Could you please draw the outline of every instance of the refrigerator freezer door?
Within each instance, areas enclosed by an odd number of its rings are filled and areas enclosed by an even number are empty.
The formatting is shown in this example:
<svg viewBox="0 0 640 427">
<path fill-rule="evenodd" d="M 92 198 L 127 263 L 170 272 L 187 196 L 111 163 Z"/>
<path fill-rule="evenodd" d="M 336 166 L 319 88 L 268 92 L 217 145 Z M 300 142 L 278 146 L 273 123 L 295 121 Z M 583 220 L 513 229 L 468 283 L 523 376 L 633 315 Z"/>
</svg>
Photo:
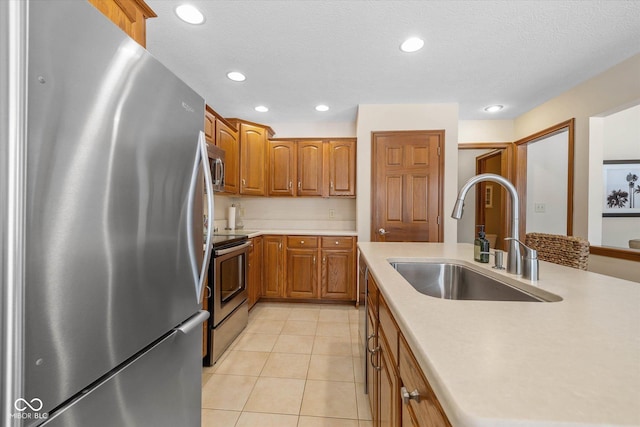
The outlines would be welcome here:
<svg viewBox="0 0 640 427">
<path fill-rule="evenodd" d="M 30 3 L 28 128 L 26 272 L 25 399 L 39 398 L 43 403 L 42 412 L 50 411 L 199 311 L 189 254 L 188 199 L 199 135 L 203 128 L 204 100 L 86 2 L 72 1 L 34 1 Z"/>
<path fill-rule="evenodd" d="M 86 427 L 143 426 L 166 427 L 201 427 L 201 352 L 198 346 L 201 339 L 200 329 L 196 328 L 186 335 L 179 332 L 175 332 L 88 392 L 46 422 L 42 427 Z M 168 365 L 174 369 L 167 369 Z"/>
</svg>

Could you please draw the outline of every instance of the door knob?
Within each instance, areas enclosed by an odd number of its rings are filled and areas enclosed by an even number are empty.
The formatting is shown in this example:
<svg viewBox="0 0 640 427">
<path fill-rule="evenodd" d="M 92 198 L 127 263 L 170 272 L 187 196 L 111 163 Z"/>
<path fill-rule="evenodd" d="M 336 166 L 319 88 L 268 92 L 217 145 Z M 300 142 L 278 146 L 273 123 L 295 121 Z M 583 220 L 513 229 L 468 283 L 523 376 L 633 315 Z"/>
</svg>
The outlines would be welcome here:
<svg viewBox="0 0 640 427">
<path fill-rule="evenodd" d="M 387 234 L 390 232 L 387 232 L 384 228 L 380 228 L 378 231 L 378 234 L 382 236 Z"/>
</svg>

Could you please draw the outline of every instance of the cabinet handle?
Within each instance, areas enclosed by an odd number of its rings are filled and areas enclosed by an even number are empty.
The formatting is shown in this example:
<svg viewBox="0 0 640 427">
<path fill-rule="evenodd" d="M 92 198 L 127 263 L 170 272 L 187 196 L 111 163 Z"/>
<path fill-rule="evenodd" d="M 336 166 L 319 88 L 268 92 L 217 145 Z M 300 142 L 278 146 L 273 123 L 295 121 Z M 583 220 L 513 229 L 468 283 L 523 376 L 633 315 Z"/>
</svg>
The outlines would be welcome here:
<svg viewBox="0 0 640 427">
<path fill-rule="evenodd" d="M 333 190 L 334 188 L 334 186 L 333 181 L 330 181 L 330 189 Z"/>
<path fill-rule="evenodd" d="M 372 350 L 369 345 L 369 341 L 376 336 L 374 335 L 376 334 L 371 334 L 371 335 L 367 337 L 366 348 L 369 353 L 374 354 L 379 348 L 378 346 L 377 348 Z"/>
<path fill-rule="evenodd" d="M 380 347 L 378 346 L 370 355 L 370 361 L 371 365 L 375 370 L 380 371 L 381 369 L 381 367 L 380 366 L 376 366 L 373 359 L 375 355 L 376 352 L 379 351 Z"/>
<path fill-rule="evenodd" d="M 413 391 L 409 393 L 405 386 L 401 387 L 401 394 L 402 400 L 404 404 L 409 404 L 410 400 L 414 400 L 418 403 L 420 402 L 421 398 L 419 391 L 416 389 Z"/>
<path fill-rule="evenodd" d="M 301 190 L 301 181 L 298 181 L 298 189 Z"/>
<path fill-rule="evenodd" d="M 246 181 L 243 177 L 242 181 L 242 185 L 245 186 L 246 186 Z"/>
<path fill-rule="evenodd" d="M 289 189 L 292 189 L 292 181 L 289 181 Z"/>
<path fill-rule="evenodd" d="M 322 261 L 323 265 L 326 264 L 326 256 L 324 256 Z"/>
<path fill-rule="evenodd" d="M 316 258 L 314 255 L 313 260 L 313 265 L 317 264 L 316 263 Z"/>
<path fill-rule="evenodd" d="M 211 297 L 212 293 L 211 289 L 208 285 L 206 288 L 207 290 L 207 299 Z"/>
<path fill-rule="evenodd" d="M 280 242 L 278 247 L 280 251 L 281 248 L 282 250 L 282 243 Z"/>
</svg>

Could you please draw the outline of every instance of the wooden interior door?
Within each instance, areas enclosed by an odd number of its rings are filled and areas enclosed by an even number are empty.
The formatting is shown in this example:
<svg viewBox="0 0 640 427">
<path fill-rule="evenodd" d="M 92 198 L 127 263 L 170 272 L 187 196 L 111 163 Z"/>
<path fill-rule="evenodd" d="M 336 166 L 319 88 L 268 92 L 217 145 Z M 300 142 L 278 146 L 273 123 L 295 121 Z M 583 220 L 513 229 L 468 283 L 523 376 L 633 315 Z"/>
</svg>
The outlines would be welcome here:
<svg viewBox="0 0 640 427">
<path fill-rule="evenodd" d="M 499 184 L 488 182 L 480 182 L 476 194 L 476 210 L 475 215 L 476 221 L 476 225 L 485 225 L 485 231 L 488 237 L 496 236 L 495 242 L 491 241 L 491 248 L 506 250 L 507 245 L 503 242 L 505 237 L 510 237 L 510 228 L 511 200 L 506 190 Z M 476 174 L 491 173 L 503 176 L 510 180 L 510 157 L 505 149 L 498 149 L 477 157 L 476 160 Z"/>
<path fill-rule="evenodd" d="M 372 218 L 371 241 L 410 241 L 443 242 L 442 221 L 442 202 L 444 165 L 443 161 L 444 131 L 399 131 L 395 132 L 374 132 L 372 152 Z"/>
</svg>

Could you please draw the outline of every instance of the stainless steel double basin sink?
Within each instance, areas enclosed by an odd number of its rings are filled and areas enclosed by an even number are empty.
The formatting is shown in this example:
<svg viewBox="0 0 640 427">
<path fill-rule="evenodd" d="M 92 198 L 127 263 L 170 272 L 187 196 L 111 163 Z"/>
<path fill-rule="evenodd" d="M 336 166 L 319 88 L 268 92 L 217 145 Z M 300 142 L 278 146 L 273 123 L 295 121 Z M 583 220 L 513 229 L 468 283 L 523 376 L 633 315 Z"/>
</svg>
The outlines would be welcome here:
<svg viewBox="0 0 640 427">
<path fill-rule="evenodd" d="M 487 275 L 479 271 L 461 264 L 446 262 L 401 262 L 389 261 L 396 271 L 403 277 L 420 293 L 436 298 L 455 300 L 515 301 L 534 302 L 551 302 L 562 301 L 561 297 L 535 287 L 522 284 L 514 285 Z"/>
</svg>

